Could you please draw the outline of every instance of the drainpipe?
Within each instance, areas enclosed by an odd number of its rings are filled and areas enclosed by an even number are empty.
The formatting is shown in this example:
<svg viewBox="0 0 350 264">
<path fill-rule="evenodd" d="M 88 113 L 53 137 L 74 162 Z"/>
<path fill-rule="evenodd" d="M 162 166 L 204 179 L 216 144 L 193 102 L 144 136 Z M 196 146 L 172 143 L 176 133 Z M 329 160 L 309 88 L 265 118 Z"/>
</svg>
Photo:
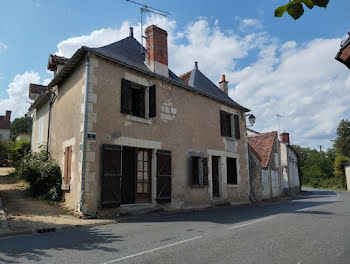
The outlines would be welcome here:
<svg viewBox="0 0 350 264">
<path fill-rule="evenodd" d="M 51 119 L 51 115 L 52 105 L 57 97 L 55 93 L 50 90 L 47 90 L 46 93 L 50 95 L 45 95 L 48 96 L 50 101 L 49 106 L 49 111 L 48 122 L 47 139 L 46 154 L 48 158 L 49 156 L 49 147 L 50 133 Z M 53 97 L 50 96 L 53 95 Z"/>
<path fill-rule="evenodd" d="M 79 209 L 83 214 L 94 217 L 95 215 L 89 213 L 85 211 L 84 211 L 83 207 L 84 195 L 85 187 L 85 183 L 86 163 L 86 148 L 87 134 L 87 130 L 88 100 L 88 83 L 89 79 L 90 61 L 90 53 L 91 55 L 90 49 L 87 54 L 86 63 L 86 69 L 85 90 L 84 107 L 83 128 L 83 144 L 82 149 L 83 153 L 82 158 L 82 167 L 81 184 L 80 207 Z"/>
</svg>

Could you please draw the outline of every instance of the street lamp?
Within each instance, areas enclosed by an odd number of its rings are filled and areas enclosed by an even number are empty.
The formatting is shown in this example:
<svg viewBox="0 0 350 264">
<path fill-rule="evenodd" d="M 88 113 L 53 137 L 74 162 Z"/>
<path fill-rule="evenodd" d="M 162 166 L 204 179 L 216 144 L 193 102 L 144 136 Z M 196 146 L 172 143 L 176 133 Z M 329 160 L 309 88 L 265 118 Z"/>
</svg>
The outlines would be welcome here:
<svg viewBox="0 0 350 264">
<path fill-rule="evenodd" d="M 256 121 L 256 117 L 252 114 L 248 114 L 245 116 L 248 116 L 248 119 L 251 127 L 252 126 L 254 125 Z"/>
</svg>

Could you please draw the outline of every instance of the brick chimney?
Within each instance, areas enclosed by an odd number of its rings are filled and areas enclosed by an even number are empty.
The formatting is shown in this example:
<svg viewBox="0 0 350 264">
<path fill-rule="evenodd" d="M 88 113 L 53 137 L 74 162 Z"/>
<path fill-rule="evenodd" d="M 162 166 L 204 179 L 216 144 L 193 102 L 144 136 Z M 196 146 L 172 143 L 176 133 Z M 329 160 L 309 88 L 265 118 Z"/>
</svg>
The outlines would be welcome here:
<svg viewBox="0 0 350 264">
<path fill-rule="evenodd" d="M 164 76 L 169 77 L 168 64 L 167 36 L 167 32 L 164 30 L 154 25 L 150 25 L 150 26 L 146 28 L 145 32 L 146 38 L 146 54 L 145 63 L 152 71 L 156 73 Z"/>
<path fill-rule="evenodd" d="M 6 111 L 5 120 L 10 121 L 11 117 L 11 111 L 7 110 Z"/>
<path fill-rule="evenodd" d="M 220 88 L 224 93 L 228 95 L 228 83 L 225 78 L 225 74 L 222 74 L 222 80 L 219 82 Z"/>
<path fill-rule="evenodd" d="M 289 145 L 290 144 L 289 133 L 283 132 L 285 133 L 282 133 L 280 134 L 281 142 Z"/>
</svg>

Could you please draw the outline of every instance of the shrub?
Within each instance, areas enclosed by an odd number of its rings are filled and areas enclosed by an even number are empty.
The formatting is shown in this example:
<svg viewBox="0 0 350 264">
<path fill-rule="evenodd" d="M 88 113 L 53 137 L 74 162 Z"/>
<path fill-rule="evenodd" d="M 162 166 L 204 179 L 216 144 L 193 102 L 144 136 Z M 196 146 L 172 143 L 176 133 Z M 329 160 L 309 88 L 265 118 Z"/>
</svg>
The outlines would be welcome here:
<svg viewBox="0 0 350 264">
<path fill-rule="evenodd" d="M 347 187 L 346 186 L 346 180 L 344 168 L 344 165 L 347 161 L 348 163 L 348 158 L 342 155 L 337 155 L 334 162 L 334 175 L 341 183 L 343 188 Z"/>
<path fill-rule="evenodd" d="M 19 141 L 9 141 L 7 142 L 8 154 L 9 152 L 9 157 L 13 164 L 16 168 L 20 167 L 25 156 L 26 156 L 29 152 L 30 154 L 31 144 L 29 140 L 21 140 Z"/>
<path fill-rule="evenodd" d="M 62 201 L 63 193 L 61 189 L 61 173 L 60 168 L 49 156 L 48 158 L 45 150 L 39 153 L 27 154 L 23 160 L 20 170 L 21 175 L 30 185 L 29 189 L 30 195 L 46 200 L 55 201 Z"/>
</svg>

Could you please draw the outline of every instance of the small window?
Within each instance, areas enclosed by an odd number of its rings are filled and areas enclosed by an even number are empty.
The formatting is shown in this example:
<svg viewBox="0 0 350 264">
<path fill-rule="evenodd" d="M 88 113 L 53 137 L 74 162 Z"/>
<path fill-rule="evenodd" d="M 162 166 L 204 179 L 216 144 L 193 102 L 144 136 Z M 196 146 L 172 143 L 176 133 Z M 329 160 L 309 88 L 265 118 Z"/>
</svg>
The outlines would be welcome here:
<svg viewBox="0 0 350 264">
<path fill-rule="evenodd" d="M 208 185 L 208 167 L 207 158 L 205 157 L 201 157 L 191 156 L 190 159 L 191 171 L 190 176 L 191 174 L 191 185 L 194 186 L 199 186 Z"/>
<path fill-rule="evenodd" d="M 234 115 L 221 110 L 220 113 L 220 119 L 221 131 L 221 135 L 225 137 L 233 137 L 237 139 L 240 139 L 240 130 L 239 117 L 238 115 Z M 233 135 L 234 132 L 234 137 Z"/>
<path fill-rule="evenodd" d="M 237 169 L 237 162 L 235 158 L 227 158 L 227 183 L 230 184 L 234 184 L 234 185 L 238 184 Z"/>
<path fill-rule="evenodd" d="M 137 84 L 122 78 L 121 93 L 121 113 L 130 114 L 134 116 L 145 118 L 151 118 L 156 116 L 156 86 L 154 85 L 148 87 Z"/>
</svg>

